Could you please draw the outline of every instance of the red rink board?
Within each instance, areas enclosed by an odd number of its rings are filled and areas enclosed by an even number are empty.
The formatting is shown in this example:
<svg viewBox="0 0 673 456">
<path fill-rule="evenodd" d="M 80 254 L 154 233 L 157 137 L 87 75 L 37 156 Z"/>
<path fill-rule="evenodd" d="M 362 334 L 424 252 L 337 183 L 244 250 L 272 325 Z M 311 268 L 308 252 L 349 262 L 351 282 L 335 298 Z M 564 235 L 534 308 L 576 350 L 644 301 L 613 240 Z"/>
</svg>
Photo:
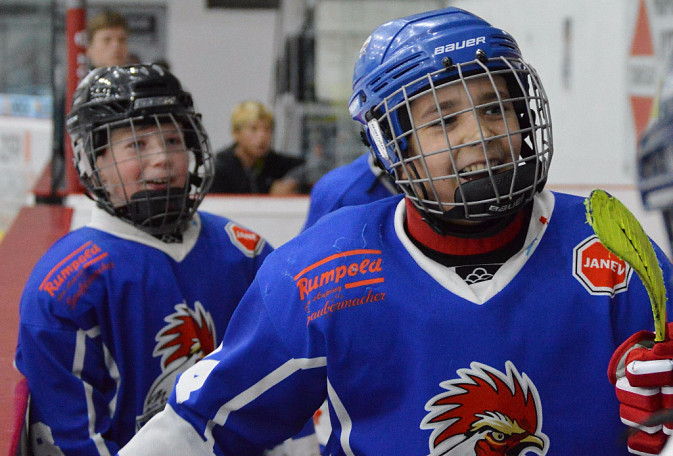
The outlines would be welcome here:
<svg viewBox="0 0 673 456">
<path fill-rule="evenodd" d="M 58 239 L 69 231 L 73 212 L 72 208 L 54 205 L 38 205 L 38 206 L 22 208 L 0 243 L 0 452 L 0 456 L 10 456 L 15 430 L 15 411 L 18 407 L 14 398 L 15 388 L 22 378 L 13 366 L 14 353 L 17 339 L 19 315 L 18 308 L 23 287 L 35 264 L 45 251 Z"/>
</svg>

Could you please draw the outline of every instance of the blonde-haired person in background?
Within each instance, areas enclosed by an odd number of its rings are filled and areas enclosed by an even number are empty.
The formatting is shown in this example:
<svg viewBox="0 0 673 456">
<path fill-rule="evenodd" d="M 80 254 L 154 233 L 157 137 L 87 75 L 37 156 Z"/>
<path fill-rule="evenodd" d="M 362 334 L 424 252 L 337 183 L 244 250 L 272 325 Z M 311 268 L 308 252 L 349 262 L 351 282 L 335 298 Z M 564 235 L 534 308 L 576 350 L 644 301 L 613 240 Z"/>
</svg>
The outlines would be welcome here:
<svg viewBox="0 0 673 456">
<path fill-rule="evenodd" d="M 244 101 L 234 107 L 231 118 L 231 132 L 235 142 L 216 154 L 214 181 L 210 193 L 221 193 L 248 194 L 254 193 L 278 195 L 300 193 L 300 181 L 294 175 L 304 163 L 303 158 L 290 156 L 276 152 L 271 147 L 274 124 L 273 114 L 259 101 Z"/>
</svg>

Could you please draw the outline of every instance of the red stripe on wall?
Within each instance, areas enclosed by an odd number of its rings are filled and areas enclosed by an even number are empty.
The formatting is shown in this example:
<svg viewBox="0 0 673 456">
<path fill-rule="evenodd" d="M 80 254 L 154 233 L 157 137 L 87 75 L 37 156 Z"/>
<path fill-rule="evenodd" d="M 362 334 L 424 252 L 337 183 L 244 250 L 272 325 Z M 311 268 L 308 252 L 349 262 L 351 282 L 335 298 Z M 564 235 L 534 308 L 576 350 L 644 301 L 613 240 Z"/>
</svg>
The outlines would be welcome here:
<svg viewBox="0 0 673 456">
<path fill-rule="evenodd" d="M 70 230 L 73 208 L 53 205 L 40 205 L 33 207 L 23 207 L 0 242 L 0 329 L 0 403 L 0 456 L 8 455 L 14 439 L 15 429 L 15 415 L 20 405 L 15 402 L 15 391 L 22 377 L 13 366 L 14 354 L 17 340 L 19 316 L 19 303 L 23 288 L 35 264 L 47 249 L 58 239 Z"/>
</svg>

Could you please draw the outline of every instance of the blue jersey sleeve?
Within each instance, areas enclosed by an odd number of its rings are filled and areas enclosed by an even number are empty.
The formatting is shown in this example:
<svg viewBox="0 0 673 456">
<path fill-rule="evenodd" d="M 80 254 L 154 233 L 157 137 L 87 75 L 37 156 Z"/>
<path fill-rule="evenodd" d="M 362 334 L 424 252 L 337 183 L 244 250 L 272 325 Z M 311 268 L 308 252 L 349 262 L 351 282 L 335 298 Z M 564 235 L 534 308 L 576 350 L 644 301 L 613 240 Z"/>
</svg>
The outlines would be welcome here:
<svg viewBox="0 0 673 456">
<path fill-rule="evenodd" d="M 110 427 L 118 395 L 119 379 L 116 367 L 101 339 L 99 326 L 88 326 L 88 315 L 84 313 L 72 318 L 59 311 L 57 303 L 46 293 L 40 293 L 30 281 L 20 303 L 22 314 L 16 358 L 16 365 L 28 380 L 31 397 L 30 404 L 30 432 L 36 454 L 47 454 L 60 449 L 58 454 L 79 455 L 98 455 L 113 454 L 119 449 L 116 443 L 104 437 Z M 87 308 L 83 297 L 77 307 Z M 58 400 L 54 400 L 53 393 L 58 391 Z"/>
<path fill-rule="evenodd" d="M 306 220 L 304 226 L 304 230 L 313 225 L 323 216 L 331 212 L 340 206 L 340 193 L 336 195 L 337 189 L 331 188 L 327 180 L 321 179 L 316 183 L 311 191 L 309 208 Z"/>
<path fill-rule="evenodd" d="M 392 183 L 384 184 L 386 178 L 375 173 L 369 166 L 369 153 L 362 155 L 350 163 L 332 170 L 322 177 L 313 187 L 310 197 L 310 205 L 306 221 L 303 230 L 307 229 L 316 223 L 321 217 L 342 207 L 365 204 L 388 197 L 396 193 Z"/>
<path fill-rule="evenodd" d="M 191 454 L 215 454 L 220 455 L 257 454 L 299 433 L 327 396 L 326 359 L 320 345 L 308 337 L 288 343 L 284 336 L 282 316 L 273 316 L 264 301 L 274 298 L 274 293 L 266 290 L 257 278 L 237 308 L 223 341 L 219 348 L 180 376 L 169 400 L 169 407 L 143 429 L 143 439 L 131 441 L 121 454 L 160 454 L 155 450 L 162 445 L 188 445 Z M 200 438 L 186 438 L 184 434 L 171 433 L 169 429 L 190 427 L 188 422 Z"/>
<path fill-rule="evenodd" d="M 204 364 L 182 374 L 169 402 L 176 411 L 205 434 L 209 421 L 215 423 L 212 433 L 222 454 L 245 454 L 250 442 L 255 442 L 258 449 L 269 447 L 297 434 L 320 406 L 326 396 L 326 357 L 309 340 L 295 341 L 291 347 L 282 336 L 284 330 L 279 325 L 283 318 L 273 318 L 263 300 L 273 298 L 272 294 L 264 296 L 259 283 L 253 283 L 237 309 L 220 348 L 203 360 Z M 268 416 L 282 417 L 269 424 Z"/>
</svg>

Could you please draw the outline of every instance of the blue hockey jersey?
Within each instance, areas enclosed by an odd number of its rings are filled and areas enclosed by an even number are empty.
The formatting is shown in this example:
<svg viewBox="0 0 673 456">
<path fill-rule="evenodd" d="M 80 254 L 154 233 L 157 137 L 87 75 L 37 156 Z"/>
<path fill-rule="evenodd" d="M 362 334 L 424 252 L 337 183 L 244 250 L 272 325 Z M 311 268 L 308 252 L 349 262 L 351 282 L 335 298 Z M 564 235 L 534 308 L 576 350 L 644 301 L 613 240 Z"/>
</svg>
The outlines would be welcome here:
<svg viewBox="0 0 673 456">
<path fill-rule="evenodd" d="M 304 229 L 313 225 L 320 217 L 341 207 L 364 204 L 388 197 L 398 192 L 395 186 L 386 176 L 382 175 L 383 171 L 375 167 L 371 161 L 372 157 L 370 153 L 362 155 L 350 163 L 332 170 L 322 177 L 313 187 L 311 191 L 309 209 Z"/>
<path fill-rule="evenodd" d="M 180 376 L 166 410 L 154 418 L 119 454 L 126 455 L 159 455 L 171 448 L 194 455 L 258 454 L 259 449 L 294 434 L 327 396 L 332 430 L 326 455 L 612 455 L 627 454 L 615 394 L 605 372 L 614 349 L 633 332 L 654 327 L 645 287 L 632 269 L 605 249 L 586 222 L 583 198 L 545 191 L 536 196 L 524 246 L 489 279 L 468 284 L 451 269 L 425 257 L 409 239 L 404 230 L 404 203 L 394 198 L 334 212 L 269 256 L 234 314 L 221 348 Z M 672 269 L 664 254 L 656 248 L 666 279 Z"/>
<path fill-rule="evenodd" d="M 30 391 L 30 434 L 35 455 L 113 455 L 155 414 L 163 408 L 178 375 L 218 346 L 234 310 L 271 248 L 259 235 L 225 218 L 201 212 L 190 222 L 182 243 L 166 244 L 96 208 L 92 225 L 71 232 L 55 243 L 36 265 L 25 287 L 20 306 L 20 328 L 15 364 L 28 380 Z"/>
</svg>

